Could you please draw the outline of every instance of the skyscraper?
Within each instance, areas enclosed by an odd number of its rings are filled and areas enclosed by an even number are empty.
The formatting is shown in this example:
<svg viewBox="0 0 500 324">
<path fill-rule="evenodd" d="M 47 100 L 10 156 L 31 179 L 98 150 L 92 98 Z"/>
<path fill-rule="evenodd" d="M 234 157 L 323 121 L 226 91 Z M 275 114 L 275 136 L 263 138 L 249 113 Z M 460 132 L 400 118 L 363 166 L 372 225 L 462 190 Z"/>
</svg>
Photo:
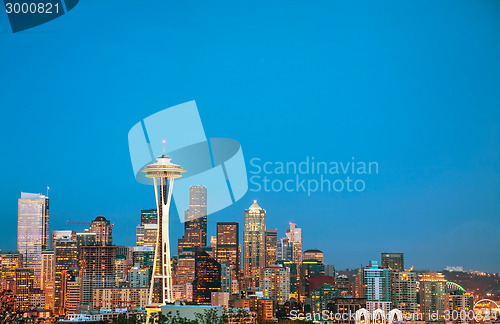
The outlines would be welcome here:
<svg viewBox="0 0 500 324">
<path fill-rule="evenodd" d="M 141 224 L 137 226 L 136 231 L 136 246 L 147 246 L 154 247 L 156 243 L 157 232 L 158 226 L 157 221 L 157 213 L 156 209 L 149 209 L 145 210 L 141 210 Z"/>
<path fill-rule="evenodd" d="M 267 229 L 266 232 L 265 236 L 266 246 L 266 266 L 276 265 L 276 261 L 277 239 L 277 229 Z"/>
<path fill-rule="evenodd" d="M 265 240 L 266 226 L 266 211 L 259 206 L 255 199 L 254 202 L 249 209 L 245 210 L 244 225 L 243 257 L 243 274 L 248 278 L 258 278 L 260 275 L 260 270 L 266 265 L 266 244 Z"/>
<path fill-rule="evenodd" d="M 92 246 L 96 245 L 96 233 L 92 233 L 87 229 L 83 230 L 85 231 L 76 234 L 77 247 L 78 251 L 79 259 L 80 257 L 81 247 L 84 246 Z"/>
<path fill-rule="evenodd" d="M 404 313 L 402 314 L 414 314 L 418 311 L 417 296 L 417 275 L 413 270 L 408 270 L 398 271 L 396 270 L 391 272 L 391 295 L 392 307 L 398 309 Z"/>
<path fill-rule="evenodd" d="M 277 241 L 277 246 L 276 257 L 277 261 L 288 261 L 292 262 L 293 256 L 293 244 L 291 244 L 287 236 L 283 237 Z"/>
<path fill-rule="evenodd" d="M 157 224 L 157 210 L 155 209 L 147 209 L 145 210 L 141 210 L 141 225 L 150 224 Z"/>
<path fill-rule="evenodd" d="M 390 311 L 391 297 L 391 278 L 390 276 L 391 270 L 387 268 L 380 268 L 377 261 L 371 261 L 369 266 L 362 269 L 362 276 L 364 291 L 364 296 L 367 300 L 367 307 L 368 311 L 373 312 L 374 310 L 379 308 L 386 312 Z"/>
<path fill-rule="evenodd" d="M 228 292 L 226 293 L 232 294 L 233 279 L 233 275 L 234 269 L 232 266 L 227 266 L 226 264 L 222 263 L 221 264 L 221 292 Z"/>
<path fill-rule="evenodd" d="M 459 314 L 458 316 L 452 315 L 451 319 L 454 324 L 463 324 L 471 322 L 467 315 L 464 316 L 463 314 L 471 314 L 471 312 L 474 312 L 474 295 L 470 293 L 466 293 L 463 291 L 453 291 L 448 294 L 448 309 L 451 314 Z M 497 314 L 493 315 L 497 317 Z"/>
<path fill-rule="evenodd" d="M 90 233 L 96 233 L 96 244 L 99 245 L 108 246 L 112 245 L 112 225 L 109 220 L 108 220 L 103 216 L 97 216 L 91 223 L 90 228 L 89 226 Z"/>
<path fill-rule="evenodd" d="M 63 295 L 63 309 L 64 313 L 68 314 L 72 314 L 76 313 L 81 301 L 81 290 L 82 286 L 81 279 L 78 275 L 78 268 L 71 268 L 71 269 L 63 271 L 63 288 L 64 286 Z"/>
<path fill-rule="evenodd" d="M 21 311 L 29 309 L 29 296 L 30 292 L 33 288 L 34 280 L 34 273 L 33 269 L 24 268 L 20 268 L 15 270 L 15 301 L 16 309 Z"/>
<path fill-rule="evenodd" d="M 304 260 L 316 260 L 322 263 L 324 262 L 324 253 L 321 251 L 316 249 L 312 249 L 310 250 L 306 250 L 304 253 Z"/>
<path fill-rule="evenodd" d="M 286 232 L 286 236 L 292 246 L 292 261 L 298 263 L 299 265 L 302 261 L 302 234 L 301 229 L 297 227 L 296 223 L 289 222 L 290 227 Z"/>
<path fill-rule="evenodd" d="M 278 261 L 291 261 L 297 263 L 299 266 L 303 259 L 302 252 L 302 234 L 301 229 L 297 227 L 296 223 L 289 222 L 290 228 L 286 230 L 286 235 L 277 242 L 277 248 L 276 257 Z"/>
<path fill-rule="evenodd" d="M 64 315 L 64 296 L 63 292 L 65 288 L 64 283 L 65 279 L 63 274 L 71 268 L 76 268 L 78 265 L 78 261 L 77 242 L 69 238 L 61 238 L 53 241 L 54 247 L 55 261 L 54 284 L 54 313 L 60 315 Z"/>
<path fill-rule="evenodd" d="M 290 295 L 290 269 L 286 267 L 282 267 L 281 265 L 274 265 L 270 266 L 267 266 L 261 269 L 260 281 L 259 286 L 264 295 L 264 297 L 274 299 L 277 303 L 282 305 L 289 299 Z"/>
<path fill-rule="evenodd" d="M 221 288 L 221 265 L 200 247 L 195 247 L 195 278 L 193 282 L 193 301 L 199 304 L 210 304 L 212 292 L 218 292 Z"/>
<path fill-rule="evenodd" d="M 382 267 L 389 268 L 393 270 L 397 270 L 402 271 L 404 270 L 404 253 L 381 253 L 381 263 Z"/>
<path fill-rule="evenodd" d="M 157 224 L 143 224 L 145 225 L 140 225 L 136 227 L 136 246 L 147 246 L 154 247 L 156 243 L 157 232 L 157 228 L 158 228 Z"/>
<path fill-rule="evenodd" d="M 185 214 L 185 224 L 188 228 L 201 229 L 202 233 L 202 246 L 207 246 L 207 188 L 203 186 L 190 186 L 190 193 L 189 208 Z"/>
<path fill-rule="evenodd" d="M 215 258 L 218 262 L 227 266 L 231 266 L 237 271 L 239 271 L 240 265 L 239 240 L 239 222 L 217 222 L 217 242 L 215 250 Z"/>
<path fill-rule="evenodd" d="M 40 288 L 41 278 L 41 253 L 48 248 L 49 238 L 49 200 L 46 196 L 39 194 L 26 193 L 22 192 L 21 197 L 18 201 L 18 223 L 17 250 L 24 256 L 24 267 L 34 270 L 34 288 Z"/>
<path fill-rule="evenodd" d="M 420 278 L 420 307 L 425 321 L 442 321 L 444 318 L 444 312 L 447 306 L 446 283 L 447 281 L 443 274 L 431 271 L 423 274 Z"/>
<path fill-rule="evenodd" d="M 183 248 L 188 247 L 207 246 L 207 188 L 202 186 L 191 186 L 189 194 L 189 209 L 185 211 L 184 236 L 178 240 L 178 253 L 181 254 Z"/>
<path fill-rule="evenodd" d="M 98 245 L 94 246 L 81 246 L 80 254 L 82 281 L 82 297 L 81 302 L 85 305 L 91 305 L 93 298 L 93 289 L 100 288 L 111 288 L 115 287 L 115 270 L 116 246 L 103 246 Z"/>
<path fill-rule="evenodd" d="M 54 304 L 54 288 L 55 266 L 55 253 L 53 249 L 49 249 L 42 252 L 42 263 L 41 284 L 41 288 L 45 294 L 45 308 L 48 309 L 53 310 Z"/>
<path fill-rule="evenodd" d="M 0 272 L 1 286 L 1 291 L 6 290 L 15 291 L 15 270 L 23 267 L 23 256 L 17 251 L 12 251 L 10 252 L 0 252 L 0 266 L 1 274 Z"/>
<path fill-rule="evenodd" d="M 65 239 L 76 240 L 76 231 L 72 230 L 53 230 L 51 233 L 50 242 L 50 246 L 53 250 L 54 246 L 54 241 L 60 239 Z"/>
<path fill-rule="evenodd" d="M 153 179 L 158 214 L 157 221 L 159 231 L 155 247 L 155 256 L 148 301 L 149 305 L 156 304 L 163 304 L 173 301 L 170 249 L 169 224 L 169 211 L 174 181 L 177 178 L 181 177 L 181 173 L 186 171 L 180 166 L 172 163 L 169 156 L 163 155 L 158 157 L 156 162 L 146 166 L 143 172 L 146 172 L 146 177 Z M 159 309 L 155 305 L 154 312 Z M 149 316 L 146 321 L 149 323 Z"/>
</svg>

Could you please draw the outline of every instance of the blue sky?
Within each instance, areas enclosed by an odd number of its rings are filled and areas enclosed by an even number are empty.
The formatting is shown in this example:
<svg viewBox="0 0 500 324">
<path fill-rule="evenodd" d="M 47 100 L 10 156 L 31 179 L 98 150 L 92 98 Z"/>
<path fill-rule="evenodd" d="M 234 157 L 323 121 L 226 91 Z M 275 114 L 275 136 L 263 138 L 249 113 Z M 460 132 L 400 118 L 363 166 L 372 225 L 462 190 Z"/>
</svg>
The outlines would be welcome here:
<svg viewBox="0 0 500 324">
<path fill-rule="evenodd" d="M 367 177 L 367 189 L 361 193 L 318 193 L 309 197 L 301 193 L 249 193 L 237 203 L 210 217 L 209 235 L 214 235 L 216 220 L 243 222 L 243 212 L 255 199 L 268 211 L 268 228 L 278 228 L 280 237 L 291 220 L 303 229 L 304 247 L 323 249 L 327 261 L 341 268 L 356 267 L 380 256 L 380 252 L 406 252 L 406 263 L 417 268 L 440 269 L 447 265 L 499 272 L 500 186 L 500 41 L 500 3 L 496 1 L 278 1 L 145 1 L 81 1 L 70 13 L 41 26 L 12 35 L 6 14 L 0 14 L 1 63 L 0 87 L 1 212 L 0 249 L 16 249 L 17 203 L 21 191 L 44 193 L 47 183 L 51 188 L 51 230 L 70 228 L 65 221 L 89 221 L 102 214 L 114 222 L 114 243 L 132 245 L 140 209 L 155 205 L 151 188 L 135 182 L 128 151 L 127 133 L 134 124 L 158 110 L 195 99 L 208 137 L 232 137 L 241 143 L 247 164 L 254 157 L 267 161 L 302 161 L 307 155 L 326 161 L 362 160 L 379 162 L 379 175 Z M 172 226 L 172 241 L 181 236 L 181 224 Z"/>
</svg>

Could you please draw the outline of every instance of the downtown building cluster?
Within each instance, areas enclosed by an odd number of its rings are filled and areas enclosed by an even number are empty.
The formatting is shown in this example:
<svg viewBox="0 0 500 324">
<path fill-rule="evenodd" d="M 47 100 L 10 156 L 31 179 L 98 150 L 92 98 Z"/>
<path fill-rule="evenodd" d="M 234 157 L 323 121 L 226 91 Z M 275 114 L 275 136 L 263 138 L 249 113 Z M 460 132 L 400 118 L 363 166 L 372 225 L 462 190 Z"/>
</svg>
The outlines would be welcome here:
<svg viewBox="0 0 500 324">
<path fill-rule="evenodd" d="M 231 323 L 256 323 L 281 318 L 292 318 L 292 314 L 320 314 L 325 311 L 337 314 L 353 314 L 361 308 L 373 312 L 379 309 L 387 313 L 396 307 L 403 313 L 407 322 L 444 322 L 446 310 L 468 311 L 473 309 L 474 297 L 458 285 L 448 282 L 442 274 L 435 272 L 417 273 L 412 269 L 405 269 L 403 253 L 382 253 L 380 262 L 374 261 L 358 270 L 355 276 L 336 273 L 333 265 L 325 263 L 323 252 L 316 249 L 303 251 L 302 229 L 292 222 L 281 237 L 277 229 L 266 228 L 266 211 L 255 202 L 243 213 L 244 221 L 242 230 L 239 222 L 216 222 L 216 236 L 208 237 L 207 206 L 207 187 L 191 186 L 189 194 L 189 209 L 185 211 L 184 234 L 177 242 L 177 254 L 171 258 L 173 300 L 189 304 L 223 306 L 228 314 L 244 309 L 245 316 L 229 316 Z M 113 245 L 113 224 L 103 216 L 98 216 L 88 224 L 88 228 L 80 232 L 72 230 L 56 230 L 49 233 L 49 198 L 40 194 L 22 193 L 18 203 L 18 238 L 17 251 L 0 253 L 2 291 L 14 297 L 16 310 L 37 317 L 67 317 L 84 312 L 89 313 L 110 314 L 118 312 L 142 312 L 147 307 L 155 256 L 155 246 L 158 235 L 158 217 L 156 209 L 141 210 L 139 223 L 136 228 L 136 245 L 130 247 Z M 348 316 L 335 321 L 343 323 L 354 323 L 354 317 Z M 464 323 L 468 321 L 459 318 L 450 321 L 456 323 Z"/>
</svg>

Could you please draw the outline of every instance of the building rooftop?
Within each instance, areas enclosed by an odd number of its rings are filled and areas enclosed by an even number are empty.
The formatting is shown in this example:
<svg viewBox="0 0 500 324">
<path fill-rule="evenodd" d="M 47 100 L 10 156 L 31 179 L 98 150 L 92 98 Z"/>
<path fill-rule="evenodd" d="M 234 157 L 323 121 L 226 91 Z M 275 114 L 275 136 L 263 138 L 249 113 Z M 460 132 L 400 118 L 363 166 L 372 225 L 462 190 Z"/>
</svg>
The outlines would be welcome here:
<svg viewBox="0 0 500 324">
<path fill-rule="evenodd" d="M 254 202 L 249 208 L 249 210 L 261 210 L 262 208 L 257 204 L 257 200 L 254 200 Z"/>
<path fill-rule="evenodd" d="M 47 199 L 48 197 L 44 195 L 40 194 L 31 193 L 21 192 L 21 199 Z"/>
</svg>

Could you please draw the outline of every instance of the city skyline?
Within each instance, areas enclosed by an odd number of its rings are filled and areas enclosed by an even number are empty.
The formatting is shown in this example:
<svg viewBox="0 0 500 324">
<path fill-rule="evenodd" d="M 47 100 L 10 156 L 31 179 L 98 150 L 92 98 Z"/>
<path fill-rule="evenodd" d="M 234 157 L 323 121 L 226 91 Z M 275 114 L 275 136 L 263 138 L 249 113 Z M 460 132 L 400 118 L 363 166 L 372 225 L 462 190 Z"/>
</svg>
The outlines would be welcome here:
<svg viewBox="0 0 500 324">
<path fill-rule="evenodd" d="M 98 233 L 103 231 L 101 223 L 107 223 L 109 228 L 109 236 L 111 241 L 111 229 L 115 224 L 110 224 L 110 220 L 106 219 L 105 216 L 98 215 L 92 221 L 92 223 L 86 223 L 87 219 L 82 220 L 82 222 L 71 222 L 74 224 L 70 226 L 68 225 L 63 229 L 54 229 L 50 228 L 49 233 L 50 238 L 48 242 L 50 242 L 50 246 L 53 250 L 53 240 L 55 239 L 55 235 L 59 235 L 61 239 L 62 238 L 68 238 L 68 235 L 72 235 L 73 239 L 76 239 L 76 235 L 78 231 L 69 228 L 76 225 L 81 226 L 85 226 L 82 224 L 91 224 L 90 228 L 97 226 L 98 229 L 97 232 Z M 156 232 L 156 224 L 151 223 L 151 221 L 146 220 L 145 224 L 137 226 L 134 234 L 132 239 L 134 244 L 125 243 L 126 241 L 113 245 L 136 246 L 145 246 L 144 240 L 143 236 L 147 233 L 142 231 L 140 235 L 138 231 L 140 227 L 144 229 L 144 225 L 149 228 Z M 210 233 L 217 235 L 217 223 L 220 223 L 220 221 L 211 221 L 210 217 L 204 216 L 202 218 L 204 222 L 208 238 Z M 292 236 L 292 230 L 296 225 L 295 223 L 289 222 L 289 227 L 291 228 L 278 227 L 282 229 L 277 231 L 279 238 L 280 232 L 284 235 L 281 240 L 286 239 L 290 239 Z M 441 271 L 447 268 L 464 268 L 462 264 L 453 264 L 449 262 L 441 268 L 435 268 L 421 267 L 416 270 Z M 176 244 L 177 240 L 179 244 L 182 240 L 182 232 L 179 237 L 171 237 L 170 241 L 171 245 L 171 255 L 178 254 L 178 246 L 181 246 Z M 50 198 L 48 196 L 40 194 L 21 192 L 22 193 L 21 197 L 39 198 L 48 200 Z M 154 209 L 140 209 L 139 212 L 141 221 L 140 222 L 141 224 L 144 220 L 144 213 L 147 215 L 152 214 L 152 212 L 156 213 Z M 397 256 L 404 254 L 407 256 L 409 254 L 407 252 L 399 253 L 394 253 L 381 253 L 381 263 L 384 263 L 384 256 L 394 255 Z M 491 271 L 475 268 L 474 267 L 468 268 L 465 267 L 464 271 L 465 270 L 486 271 L 484 272 L 496 273 L 500 272 L 495 270 Z M 303 248 L 301 242 L 301 251 L 311 250 L 322 249 L 321 247 L 315 246 Z M 7 249 L 0 247 L 0 252 L 19 252 L 15 249 Z M 279 253 L 280 245 L 280 239 L 278 239 L 278 246 L 276 252 L 276 260 L 280 259 Z M 239 234 L 242 239 L 244 236 L 244 226 L 239 226 Z M 348 266 L 341 269 L 355 269 L 359 268 L 359 263 L 351 267 Z M 184 234 L 186 230 L 186 226 L 187 222 L 183 224 L 181 222 L 178 226 L 182 226 Z M 363 266 L 367 266 L 372 261 L 366 261 L 360 265 Z M 243 251 L 242 249 L 240 257 L 243 258 Z M 297 228 L 301 236 L 301 228 Z M 202 186 L 193 186 L 199 188 L 205 188 Z M 141 243 L 137 244 L 140 236 Z M 243 265 L 243 259 L 240 259 L 241 264 Z M 257 200 L 253 200 L 255 206 Z M 100 239 L 96 237 L 95 240 L 100 241 Z M 212 228 L 206 225 L 213 225 Z M 210 244 L 209 239 L 206 245 Z M 233 221 L 236 223 L 241 223 L 238 221 Z M 127 241 L 132 241 L 129 237 Z M 25 254 L 22 258 L 26 259 Z M 374 259 L 371 257 L 366 260 Z M 267 234 L 267 229 L 266 232 L 264 236 L 268 235 Z M 204 246 L 204 244 L 200 244 L 199 246 Z M 412 263 L 412 267 L 416 264 Z M 205 189 L 205 196 L 206 194 L 206 187 Z M 150 245 L 146 243 L 146 246 Z M 196 244 L 192 245 L 196 247 Z M 330 260 L 324 260 L 328 262 Z M 50 221 L 48 225 L 50 226 Z M 376 252 L 379 254 L 381 252 Z M 36 280 L 36 274 L 35 277 Z"/>
<path fill-rule="evenodd" d="M 303 250 L 302 228 L 295 223 L 289 222 L 283 237 L 278 240 L 277 229 L 268 229 L 266 225 L 267 210 L 261 207 L 256 200 L 244 211 L 243 240 L 239 246 L 238 222 L 217 222 L 217 236 L 211 238 L 209 247 L 203 242 L 200 225 L 206 231 L 207 215 L 194 213 L 196 225 L 186 224 L 185 232 L 195 229 L 199 232 L 195 240 L 179 240 L 179 255 L 171 255 L 169 250 L 169 201 L 174 179 L 181 177 L 182 167 L 171 162 L 168 156 L 163 155 L 143 170 L 155 180 L 155 196 L 161 200 L 156 209 L 141 210 L 138 219 L 142 227 L 156 223 L 156 240 L 149 242 L 144 231 L 137 231 L 136 246 L 118 246 L 112 241 L 114 224 L 104 216 L 97 216 L 84 231 L 64 230 L 27 232 L 23 230 L 18 233 L 18 242 L 27 242 L 28 246 L 41 240 L 36 234 L 45 233 L 45 243 L 51 237 L 51 250 L 47 243 L 27 258 L 16 251 L 0 253 L 0 273 L 3 296 L 13 295 L 16 309 L 21 312 L 44 311 L 42 317 L 58 316 L 69 318 L 85 314 L 96 316 L 112 316 L 126 309 L 127 316 L 147 313 L 146 323 L 150 322 L 150 314 L 178 309 L 185 315 L 190 312 L 187 308 L 204 305 L 220 312 L 230 312 L 230 307 L 246 308 L 252 311 L 251 303 L 259 321 L 293 317 L 291 304 L 297 302 L 301 311 L 311 310 L 319 314 L 325 309 L 345 312 L 351 309 L 367 314 L 398 314 L 399 321 L 405 316 L 423 316 L 427 323 L 444 323 L 446 316 L 445 311 L 476 311 L 473 300 L 481 301 L 481 306 L 497 311 L 498 305 L 487 297 L 495 297 L 494 287 L 481 291 L 473 285 L 466 290 L 455 282 L 453 271 L 446 276 L 436 271 L 405 269 L 405 252 L 380 252 L 380 261 L 370 259 L 369 265 L 354 269 L 356 274 L 347 276 L 326 261 L 324 252 L 318 249 Z M 48 227 L 48 197 L 23 192 L 19 202 L 19 222 L 21 230 L 27 218 L 33 217 Z M 196 208 L 207 208 L 207 187 L 192 185 L 190 192 L 191 204 L 187 213 Z M 499 278 L 500 274 L 466 272 L 459 266 L 455 266 L 458 273 Z M 192 302 L 197 306 L 178 306 L 177 301 Z M 452 324 L 464 324 L 464 320 L 456 319 Z M 33 260 L 40 260 L 39 265 L 33 264 Z M 348 321 L 341 324 L 354 324 Z"/>
</svg>

